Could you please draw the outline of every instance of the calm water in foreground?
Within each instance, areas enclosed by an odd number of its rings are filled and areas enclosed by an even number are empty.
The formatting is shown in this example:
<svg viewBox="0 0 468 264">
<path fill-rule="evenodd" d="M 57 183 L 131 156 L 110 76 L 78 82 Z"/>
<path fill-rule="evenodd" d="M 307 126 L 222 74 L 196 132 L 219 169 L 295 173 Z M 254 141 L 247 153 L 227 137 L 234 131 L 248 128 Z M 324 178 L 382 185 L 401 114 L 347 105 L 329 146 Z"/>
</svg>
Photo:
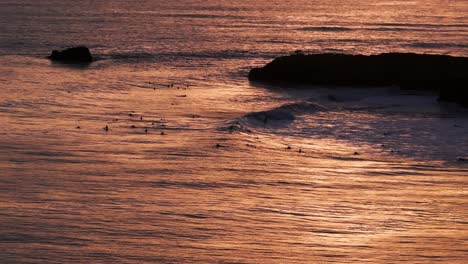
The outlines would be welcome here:
<svg viewBox="0 0 468 264">
<path fill-rule="evenodd" d="M 281 86 L 271 87 L 250 83 L 245 79 L 249 69 L 298 49 L 310 52 L 376 53 L 398 51 L 468 56 L 468 3 L 464 1 L 324 1 L 210 1 L 142 1 L 0 0 L 0 263 L 402 263 L 466 263 L 468 256 L 468 163 L 461 160 L 468 158 L 468 111 L 451 104 L 438 104 L 434 95 L 407 91 L 403 93 L 393 86 L 373 89 L 320 87 L 304 89 Z M 44 58 L 50 51 L 79 44 L 88 45 L 99 59 L 89 66 L 73 66 L 53 63 Z"/>
</svg>

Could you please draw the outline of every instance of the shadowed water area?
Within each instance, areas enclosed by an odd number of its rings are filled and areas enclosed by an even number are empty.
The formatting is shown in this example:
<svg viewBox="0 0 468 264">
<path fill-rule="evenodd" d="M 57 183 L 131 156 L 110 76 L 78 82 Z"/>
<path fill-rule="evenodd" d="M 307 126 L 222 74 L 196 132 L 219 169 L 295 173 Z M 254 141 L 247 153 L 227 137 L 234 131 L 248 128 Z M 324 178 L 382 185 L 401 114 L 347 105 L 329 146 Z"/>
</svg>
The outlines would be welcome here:
<svg viewBox="0 0 468 264">
<path fill-rule="evenodd" d="M 437 102 L 435 93 L 416 91 L 401 91 L 395 87 L 364 88 L 356 87 L 308 87 L 270 86 L 248 83 L 248 69 L 261 66 L 275 58 L 299 49 L 307 53 L 339 52 L 355 54 L 373 54 L 385 52 L 409 52 L 468 56 L 468 5 L 463 1 L 210 1 L 142 1 L 0 0 L 0 262 L 9 263 L 457 263 L 465 263 L 468 258 L 467 188 L 468 161 L 468 111 L 454 104 Z M 98 60 L 90 64 L 78 65 L 56 63 L 45 59 L 51 51 L 77 45 L 87 45 Z"/>
</svg>

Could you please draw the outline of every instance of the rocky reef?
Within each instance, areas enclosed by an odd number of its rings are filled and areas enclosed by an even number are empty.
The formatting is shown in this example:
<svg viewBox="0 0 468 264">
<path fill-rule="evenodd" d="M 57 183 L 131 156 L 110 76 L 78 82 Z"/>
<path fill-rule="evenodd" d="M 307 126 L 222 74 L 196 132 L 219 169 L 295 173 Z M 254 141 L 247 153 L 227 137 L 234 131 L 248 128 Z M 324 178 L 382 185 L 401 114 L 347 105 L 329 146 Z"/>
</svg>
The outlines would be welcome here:
<svg viewBox="0 0 468 264">
<path fill-rule="evenodd" d="M 48 58 L 54 61 L 68 62 L 89 63 L 93 61 L 93 57 L 91 54 L 90 50 L 86 47 L 82 46 L 78 46 L 78 47 L 69 48 L 61 51 L 55 50 L 53 50 L 51 55 L 46 58 Z"/>
<path fill-rule="evenodd" d="M 383 86 L 396 85 L 403 89 L 433 90 L 438 92 L 440 100 L 457 102 L 468 107 L 468 58 L 443 55 L 437 55 L 406 53 L 387 53 L 376 55 L 321 54 L 314 54 L 306 55 L 299 53 L 277 58 L 263 67 L 251 69 L 248 80 L 271 83 L 305 84 L 318 85 L 349 86 Z"/>
</svg>

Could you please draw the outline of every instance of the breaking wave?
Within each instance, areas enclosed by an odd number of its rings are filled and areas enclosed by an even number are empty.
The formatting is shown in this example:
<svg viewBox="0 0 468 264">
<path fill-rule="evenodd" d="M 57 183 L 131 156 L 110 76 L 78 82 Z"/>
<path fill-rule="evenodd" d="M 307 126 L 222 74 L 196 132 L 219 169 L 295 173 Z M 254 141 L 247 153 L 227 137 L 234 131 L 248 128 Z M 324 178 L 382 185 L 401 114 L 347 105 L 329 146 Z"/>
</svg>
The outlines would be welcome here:
<svg viewBox="0 0 468 264">
<path fill-rule="evenodd" d="M 298 102 L 296 103 L 290 103 L 268 110 L 249 113 L 229 123 L 228 126 L 223 128 L 222 130 L 249 132 L 253 129 L 262 127 L 275 128 L 279 128 L 287 126 L 295 120 L 298 115 L 310 114 L 328 110 L 324 107 L 313 102 Z"/>
</svg>

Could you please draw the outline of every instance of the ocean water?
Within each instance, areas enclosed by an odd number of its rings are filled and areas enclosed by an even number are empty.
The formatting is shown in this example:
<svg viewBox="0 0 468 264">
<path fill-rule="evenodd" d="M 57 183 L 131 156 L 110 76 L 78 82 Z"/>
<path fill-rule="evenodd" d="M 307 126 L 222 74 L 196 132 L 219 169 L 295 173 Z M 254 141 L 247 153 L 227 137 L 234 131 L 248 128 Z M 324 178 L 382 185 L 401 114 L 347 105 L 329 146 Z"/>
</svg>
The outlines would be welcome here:
<svg viewBox="0 0 468 264">
<path fill-rule="evenodd" d="M 399 91 L 397 87 L 359 88 L 269 86 L 247 82 L 248 69 L 263 65 L 275 57 L 299 50 L 309 53 L 336 52 L 371 54 L 394 51 L 468 56 L 468 3 L 464 1 L 420 0 L 408 1 L 320 0 L 260 1 L 58 0 L 0 0 L 0 263 L 466 263 L 468 256 L 468 111 L 451 103 L 438 103 L 434 94 L 414 91 Z M 77 45 L 89 46 L 98 60 L 89 65 L 74 66 L 51 62 L 45 58 L 51 51 Z"/>
</svg>

